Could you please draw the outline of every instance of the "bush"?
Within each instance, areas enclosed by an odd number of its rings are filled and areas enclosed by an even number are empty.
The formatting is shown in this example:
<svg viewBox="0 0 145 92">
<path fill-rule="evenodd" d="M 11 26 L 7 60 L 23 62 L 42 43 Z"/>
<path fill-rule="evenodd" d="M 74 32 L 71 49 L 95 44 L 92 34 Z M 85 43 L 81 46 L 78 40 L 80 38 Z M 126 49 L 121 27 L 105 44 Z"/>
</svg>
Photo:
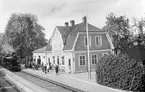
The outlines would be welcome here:
<svg viewBox="0 0 145 92">
<path fill-rule="evenodd" d="M 124 54 L 121 54 L 117 55 L 110 55 L 102 57 L 97 64 L 96 69 L 96 76 L 98 84 L 104 85 L 106 86 L 115 88 L 124 90 L 135 91 L 139 90 L 139 86 L 141 85 L 141 76 L 143 73 L 143 69 L 135 60 L 128 57 L 128 56 Z"/>
<path fill-rule="evenodd" d="M 4 77 L 5 75 L 6 74 L 2 71 L 0 71 L 0 77 Z"/>
</svg>

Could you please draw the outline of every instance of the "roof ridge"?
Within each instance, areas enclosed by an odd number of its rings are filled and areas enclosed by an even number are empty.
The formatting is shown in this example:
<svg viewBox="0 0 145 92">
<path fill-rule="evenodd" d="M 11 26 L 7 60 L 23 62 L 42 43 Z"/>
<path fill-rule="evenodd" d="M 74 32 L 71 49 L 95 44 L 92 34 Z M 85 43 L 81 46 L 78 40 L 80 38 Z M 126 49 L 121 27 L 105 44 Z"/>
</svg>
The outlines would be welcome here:
<svg viewBox="0 0 145 92">
<path fill-rule="evenodd" d="M 80 32 L 84 32 L 85 31 L 86 33 L 86 24 L 85 26 L 86 23 L 82 22 L 78 23 L 73 26 L 64 26 L 66 25 L 62 26 L 56 26 L 57 30 L 59 31 L 63 41 L 64 47 L 64 48 L 62 49 L 67 50 L 72 48 L 72 43 L 73 45 L 76 35 Z M 99 28 L 94 25 L 93 25 L 89 23 L 87 23 L 88 24 L 88 31 L 90 32 L 94 31 L 95 32 L 105 32 L 103 31 Z M 51 47 L 49 42 L 46 49 L 46 51 L 51 51 L 52 47 L 52 45 Z"/>
</svg>

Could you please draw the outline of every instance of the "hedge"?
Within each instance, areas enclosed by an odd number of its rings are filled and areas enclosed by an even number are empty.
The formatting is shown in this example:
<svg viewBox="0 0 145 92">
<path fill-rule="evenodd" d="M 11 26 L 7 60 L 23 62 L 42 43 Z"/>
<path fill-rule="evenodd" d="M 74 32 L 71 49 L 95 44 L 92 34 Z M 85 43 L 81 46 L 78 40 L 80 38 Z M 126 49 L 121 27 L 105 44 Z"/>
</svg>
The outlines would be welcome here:
<svg viewBox="0 0 145 92">
<path fill-rule="evenodd" d="M 143 67 L 140 66 L 139 63 L 138 63 L 133 59 L 129 58 L 127 55 L 123 54 L 118 54 L 120 55 L 109 55 L 102 57 L 96 65 L 97 65 L 96 68 L 96 79 L 98 84 L 104 85 L 110 87 L 124 90 L 133 91 L 138 91 L 140 88 L 142 84 L 141 83 L 141 77 L 143 73 Z"/>
<path fill-rule="evenodd" d="M 0 71 L 0 77 L 4 77 L 5 75 L 6 74 L 2 71 Z"/>
</svg>

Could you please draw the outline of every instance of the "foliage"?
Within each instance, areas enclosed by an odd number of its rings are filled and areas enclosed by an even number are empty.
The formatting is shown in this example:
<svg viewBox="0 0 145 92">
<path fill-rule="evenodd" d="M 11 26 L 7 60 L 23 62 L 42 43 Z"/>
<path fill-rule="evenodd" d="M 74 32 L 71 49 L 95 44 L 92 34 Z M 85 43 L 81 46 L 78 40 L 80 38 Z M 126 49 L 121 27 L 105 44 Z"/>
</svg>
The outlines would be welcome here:
<svg viewBox="0 0 145 92">
<path fill-rule="evenodd" d="M 143 68 L 134 60 L 128 57 L 127 55 L 123 54 L 120 54 L 116 55 L 110 55 L 102 57 L 97 64 L 96 71 L 96 75 L 97 81 L 99 84 L 115 88 L 125 90 L 132 90 L 137 91 L 139 89 L 139 85 L 141 85 L 141 76 L 143 73 Z"/>
<path fill-rule="evenodd" d="M 137 31 L 139 35 L 140 34 L 142 37 L 144 35 L 145 27 L 145 19 L 140 19 L 140 20 L 133 18 L 133 22 L 134 21 L 132 26 L 134 30 L 132 31 Z"/>
<path fill-rule="evenodd" d="M 110 35 L 112 39 L 114 47 L 116 48 L 120 48 L 122 50 L 126 49 L 128 46 L 129 41 L 130 43 L 130 38 L 129 23 L 129 19 L 124 16 L 121 16 L 117 17 L 112 13 L 111 13 L 105 18 L 107 19 L 106 24 L 103 28 L 103 30 L 107 31 Z"/>
<path fill-rule="evenodd" d="M 142 44 L 141 45 L 145 46 L 145 42 L 142 41 L 145 40 L 145 19 L 137 19 L 133 18 L 133 22 L 134 20 L 132 27 L 132 32 L 136 33 L 134 36 L 134 40 L 138 41 Z"/>
<path fill-rule="evenodd" d="M 39 24 L 38 23 L 37 17 L 35 15 L 27 13 L 25 14 L 19 13 L 21 14 L 12 14 L 6 26 L 6 28 L 3 38 L 3 42 L 6 42 L 7 41 L 15 50 L 21 54 L 23 52 L 27 52 L 22 56 L 30 56 L 32 51 L 38 48 L 42 47 L 46 45 L 46 41 L 48 40 L 45 39 L 45 35 L 42 30 L 44 30 L 44 28 Z"/>
<path fill-rule="evenodd" d="M 6 74 L 2 71 L 0 71 L 0 77 L 4 77 L 5 75 Z"/>
</svg>

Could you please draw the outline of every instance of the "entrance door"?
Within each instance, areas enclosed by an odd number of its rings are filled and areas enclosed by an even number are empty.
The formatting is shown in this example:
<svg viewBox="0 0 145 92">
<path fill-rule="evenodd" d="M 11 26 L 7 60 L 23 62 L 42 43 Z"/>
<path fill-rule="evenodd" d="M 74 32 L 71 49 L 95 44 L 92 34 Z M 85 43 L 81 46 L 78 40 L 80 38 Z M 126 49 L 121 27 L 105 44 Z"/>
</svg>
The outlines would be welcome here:
<svg viewBox="0 0 145 92">
<path fill-rule="evenodd" d="M 59 66 L 59 56 L 57 56 L 57 63 Z"/>
<path fill-rule="evenodd" d="M 69 61 L 68 63 L 69 67 L 69 70 L 71 70 L 71 59 L 67 60 Z"/>
</svg>

